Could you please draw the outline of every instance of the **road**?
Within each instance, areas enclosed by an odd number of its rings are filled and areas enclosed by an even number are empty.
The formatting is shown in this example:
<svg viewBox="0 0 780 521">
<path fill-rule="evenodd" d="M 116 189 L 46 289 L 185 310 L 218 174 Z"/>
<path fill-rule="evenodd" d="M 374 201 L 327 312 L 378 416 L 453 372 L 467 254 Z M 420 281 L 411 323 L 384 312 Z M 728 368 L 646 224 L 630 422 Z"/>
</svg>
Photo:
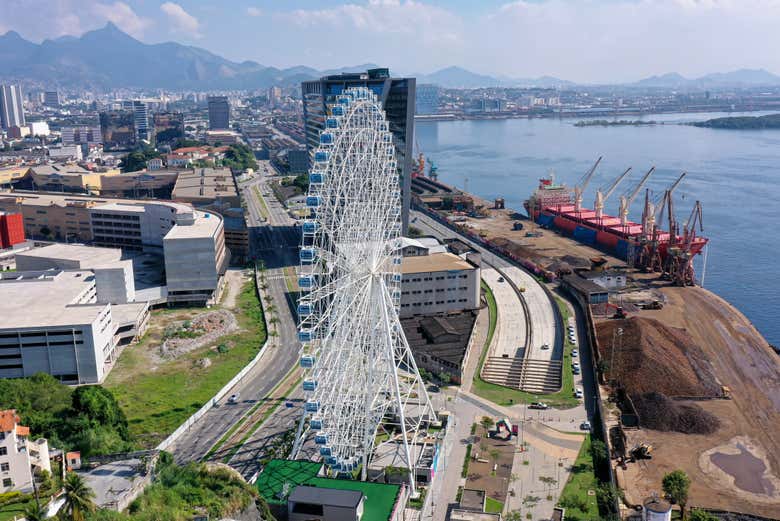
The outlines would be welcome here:
<svg viewBox="0 0 780 521">
<path fill-rule="evenodd" d="M 481 253 L 483 259 L 493 267 L 499 270 L 519 288 L 524 288 L 523 297 L 528 307 L 531 319 L 530 330 L 531 340 L 528 358 L 547 360 L 561 358 L 563 342 L 562 325 L 557 324 L 554 308 L 554 303 L 548 296 L 541 284 L 530 274 L 506 260 L 494 254 L 478 244 L 453 231 L 419 211 L 411 211 L 412 225 L 442 238 L 458 238 L 466 242 L 477 251 Z M 540 349 L 545 343 L 552 348 L 548 350 Z"/>
<path fill-rule="evenodd" d="M 200 460 L 232 425 L 248 412 L 251 407 L 271 391 L 297 362 L 298 358 L 297 332 L 292 310 L 294 305 L 288 291 L 283 268 L 297 265 L 297 250 L 299 238 L 293 224 L 280 204 L 268 201 L 269 220 L 265 221 L 260 203 L 255 196 L 254 186 L 258 186 L 262 194 L 265 176 L 261 175 L 240 186 L 246 203 L 250 234 L 250 254 L 262 259 L 266 267 L 265 276 L 267 287 L 264 292 L 266 301 L 274 304 L 279 320 L 276 324 L 279 336 L 272 338 L 261 360 L 228 394 L 240 394 L 240 403 L 229 404 L 224 400 L 211 409 L 169 448 L 178 463 Z"/>
<path fill-rule="evenodd" d="M 498 357 L 505 355 L 509 358 L 523 358 L 528 331 L 524 309 L 521 301 L 513 287 L 495 269 L 484 267 L 481 271 L 481 276 L 491 289 L 495 298 L 497 307 L 500 311 L 501 318 L 496 326 L 489 356 Z"/>
</svg>

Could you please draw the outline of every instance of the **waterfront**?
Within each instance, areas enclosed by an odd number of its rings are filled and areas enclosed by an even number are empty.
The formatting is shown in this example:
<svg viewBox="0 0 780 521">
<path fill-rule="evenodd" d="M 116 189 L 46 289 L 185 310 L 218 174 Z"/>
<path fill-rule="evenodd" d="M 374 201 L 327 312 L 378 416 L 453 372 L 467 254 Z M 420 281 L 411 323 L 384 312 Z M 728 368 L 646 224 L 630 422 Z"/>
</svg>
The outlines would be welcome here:
<svg viewBox="0 0 780 521">
<path fill-rule="evenodd" d="M 416 122 L 416 136 L 424 153 L 436 163 L 441 181 L 473 192 L 485 198 L 504 197 L 508 206 L 522 211 L 522 204 L 538 183 L 538 179 L 552 170 L 560 181 L 574 186 L 599 155 L 605 158 L 585 193 L 584 206 L 592 207 L 596 188 L 607 184 L 630 165 L 634 171 L 607 203 L 607 212 L 616 213 L 619 194 L 627 190 L 654 164 L 657 170 L 647 185 L 658 195 L 684 170 L 689 174 L 675 194 L 676 212 L 680 222 L 686 220 L 696 198 L 703 203 L 705 232 L 710 239 L 704 286 L 727 299 L 742 311 L 771 343 L 780 345 L 780 324 L 773 319 L 780 311 L 774 292 L 780 273 L 773 230 L 780 225 L 780 187 L 776 180 L 780 170 L 780 130 L 744 131 L 717 130 L 674 124 L 738 114 L 698 113 L 646 116 L 665 125 L 618 127 L 575 127 L 576 119 L 518 119 L 504 120 Z M 643 191 L 632 206 L 632 218 L 638 219 L 642 209 Z M 701 258 L 696 266 L 700 277 L 703 272 Z"/>
</svg>

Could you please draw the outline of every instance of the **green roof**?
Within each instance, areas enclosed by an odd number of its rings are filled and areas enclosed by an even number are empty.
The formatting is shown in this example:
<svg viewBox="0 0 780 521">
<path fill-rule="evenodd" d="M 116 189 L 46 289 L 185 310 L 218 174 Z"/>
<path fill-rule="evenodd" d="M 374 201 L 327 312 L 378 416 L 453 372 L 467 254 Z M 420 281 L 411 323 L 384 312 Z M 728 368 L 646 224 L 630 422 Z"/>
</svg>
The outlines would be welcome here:
<svg viewBox="0 0 780 521">
<path fill-rule="evenodd" d="M 283 505 L 287 503 L 287 498 L 280 499 L 279 495 L 283 489 L 285 483 L 290 483 L 288 494 L 292 492 L 297 485 L 304 484 L 310 479 L 316 477 L 323 464 L 309 461 L 299 461 L 275 459 L 268 462 L 263 471 L 256 480 L 256 486 L 259 492 L 269 504 Z"/>
<path fill-rule="evenodd" d="M 362 521 L 388 521 L 392 514 L 400 489 L 399 485 L 346 480 L 314 477 L 310 479 L 306 484 L 324 488 L 361 491 L 365 496 L 364 505 L 364 510 Z"/>
<path fill-rule="evenodd" d="M 282 505 L 286 504 L 286 498 L 280 500 L 279 495 L 285 483 L 290 483 L 288 494 L 292 492 L 297 485 L 308 485 L 331 489 L 352 490 L 362 492 L 365 497 L 364 504 L 364 512 L 362 521 L 387 521 L 391 517 L 401 487 L 398 485 L 316 477 L 323 464 L 309 461 L 270 460 L 256 480 L 256 485 L 259 492 L 269 504 Z"/>
</svg>

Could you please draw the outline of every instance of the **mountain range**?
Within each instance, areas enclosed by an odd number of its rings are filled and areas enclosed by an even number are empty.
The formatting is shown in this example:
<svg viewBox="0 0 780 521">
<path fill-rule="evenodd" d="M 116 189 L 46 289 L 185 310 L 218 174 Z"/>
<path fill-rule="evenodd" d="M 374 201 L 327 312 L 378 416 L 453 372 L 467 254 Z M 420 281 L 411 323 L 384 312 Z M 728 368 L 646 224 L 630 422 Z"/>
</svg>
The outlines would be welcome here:
<svg viewBox="0 0 780 521">
<path fill-rule="evenodd" d="M 354 71 L 363 71 L 377 65 L 365 64 L 322 71 L 306 66 L 298 66 L 282 69 L 263 65 L 253 61 L 235 62 L 200 48 L 172 42 L 147 45 L 125 33 L 109 22 L 105 27 L 84 33 L 81 37 L 68 36 L 45 40 L 39 44 L 28 41 L 12 30 L 0 36 L 0 70 L 6 79 L 32 81 L 50 88 L 58 87 L 101 88 L 191 89 L 196 90 L 233 89 L 258 89 L 273 86 L 292 86 L 323 75 Z M 498 77 L 479 74 L 454 65 L 428 74 L 406 74 L 417 78 L 418 84 L 429 83 L 448 88 L 509 87 L 570 87 L 576 83 L 553 77 L 525 78 Z M 726 73 L 714 73 L 693 80 L 674 73 L 647 78 L 628 85 L 645 88 L 704 88 L 734 86 L 780 85 L 780 77 L 764 70 L 745 69 Z"/>
</svg>

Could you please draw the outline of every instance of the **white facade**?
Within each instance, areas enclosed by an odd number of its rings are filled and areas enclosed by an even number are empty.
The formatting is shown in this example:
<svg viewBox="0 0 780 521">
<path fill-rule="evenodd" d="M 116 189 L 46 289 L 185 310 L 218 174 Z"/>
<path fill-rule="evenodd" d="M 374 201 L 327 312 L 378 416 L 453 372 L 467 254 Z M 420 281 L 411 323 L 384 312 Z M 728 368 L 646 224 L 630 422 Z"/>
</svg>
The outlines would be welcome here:
<svg viewBox="0 0 780 521">
<path fill-rule="evenodd" d="M 403 318 L 415 315 L 428 315 L 442 313 L 456 312 L 478 308 L 480 304 L 480 270 L 478 266 L 451 253 L 433 253 L 404 257 L 402 262 L 401 305 L 399 316 Z"/>
<path fill-rule="evenodd" d="M 43 121 L 37 121 L 29 123 L 30 134 L 34 136 L 47 136 L 51 133 L 47 122 Z"/>
<path fill-rule="evenodd" d="M 15 410 L 1 410 L 0 415 L 0 493 L 14 491 L 31 492 L 33 488 L 33 467 L 51 472 L 47 440 L 42 438 L 35 441 L 29 440 L 29 428 L 18 424 L 20 419 Z"/>
<path fill-rule="evenodd" d="M 3 319 L 0 329 L 0 377 L 11 378 L 31 376 L 38 372 L 46 372 L 68 383 L 96 383 L 102 381 L 109 365 L 114 360 L 116 343 L 114 336 L 116 327 L 112 319 L 111 304 L 98 302 L 97 282 L 93 272 L 84 270 L 62 271 L 3 273 L 0 279 L 0 315 Z"/>
<path fill-rule="evenodd" d="M 197 211 L 195 221 L 187 226 L 176 226 L 164 237 L 164 254 L 166 270 L 166 282 L 169 302 L 210 302 L 215 300 L 218 294 L 220 281 L 229 260 L 225 247 L 224 230 L 222 219 L 218 215 Z"/>
</svg>

